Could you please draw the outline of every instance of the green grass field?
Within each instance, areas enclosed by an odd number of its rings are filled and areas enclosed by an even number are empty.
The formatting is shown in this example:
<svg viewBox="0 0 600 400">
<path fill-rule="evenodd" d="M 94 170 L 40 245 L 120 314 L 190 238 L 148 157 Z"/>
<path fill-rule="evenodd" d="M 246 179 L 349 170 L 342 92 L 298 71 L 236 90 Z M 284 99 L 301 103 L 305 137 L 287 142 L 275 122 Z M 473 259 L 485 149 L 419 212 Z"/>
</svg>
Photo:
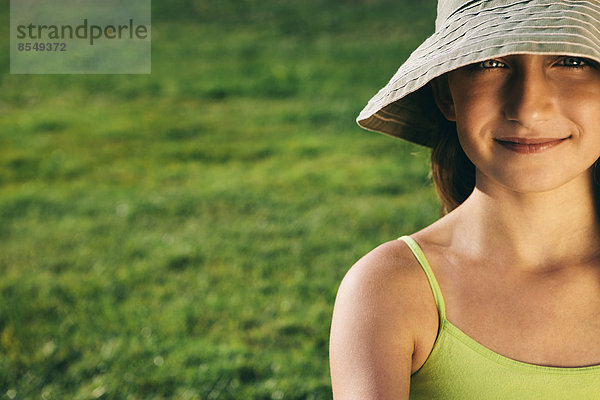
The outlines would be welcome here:
<svg viewBox="0 0 600 400">
<path fill-rule="evenodd" d="M 344 273 L 358 258 L 378 244 L 422 227 L 436 219 L 439 207 L 428 177 L 428 150 L 358 128 L 353 120 L 365 103 L 388 80 L 412 49 L 433 30 L 435 0 L 392 0 L 154 0 L 152 75 L 9 75 L 8 1 L 1 5 L 0 150 L 0 399 L 331 399 L 328 363 L 328 336 L 335 293 Z"/>
</svg>

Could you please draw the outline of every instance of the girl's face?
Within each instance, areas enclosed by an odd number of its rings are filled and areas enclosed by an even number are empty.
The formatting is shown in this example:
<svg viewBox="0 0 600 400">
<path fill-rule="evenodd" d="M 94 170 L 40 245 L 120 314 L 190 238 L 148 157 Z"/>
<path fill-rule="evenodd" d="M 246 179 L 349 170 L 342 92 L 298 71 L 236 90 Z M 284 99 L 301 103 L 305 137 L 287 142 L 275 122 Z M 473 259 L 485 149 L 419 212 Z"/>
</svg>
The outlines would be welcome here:
<svg viewBox="0 0 600 400">
<path fill-rule="evenodd" d="M 512 55 L 478 63 L 450 72 L 447 76 L 447 86 L 442 82 L 437 83 L 436 98 L 440 108 L 447 118 L 456 122 L 460 142 L 465 152 L 477 168 L 477 184 L 481 181 L 494 182 L 519 192 L 533 192 L 546 191 L 560 186 L 578 177 L 589 179 L 590 167 L 600 156 L 600 68 L 598 64 L 585 58 L 555 55 Z"/>
</svg>

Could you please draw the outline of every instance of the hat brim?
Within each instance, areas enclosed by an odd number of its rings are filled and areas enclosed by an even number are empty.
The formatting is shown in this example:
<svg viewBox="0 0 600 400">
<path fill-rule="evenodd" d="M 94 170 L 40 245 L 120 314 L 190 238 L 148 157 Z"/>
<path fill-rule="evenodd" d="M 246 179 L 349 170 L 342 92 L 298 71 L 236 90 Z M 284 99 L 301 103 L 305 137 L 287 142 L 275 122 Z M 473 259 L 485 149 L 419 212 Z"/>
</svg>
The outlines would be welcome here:
<svg viewBox="0 0 600 400">
<path fill-rule="evenodd" d="M 493 0 L 472 2 L 450 16 L 441 27 L 411 54 L 385 87 L 376 94 L 358 116 L 357 121 L 360 126 L 366 129 L 402 138 L 431 148 L 436 142 L 437 129 L 443 118 L 434 103 L 428 83 L 435 78 L 458 68 L 489 59 L 515 54 L 558 54 L 589 58 L 600 63 L 600 2 L 565 0 L 555 2 L 526 0 L 509 2 Z"/>
</svg>

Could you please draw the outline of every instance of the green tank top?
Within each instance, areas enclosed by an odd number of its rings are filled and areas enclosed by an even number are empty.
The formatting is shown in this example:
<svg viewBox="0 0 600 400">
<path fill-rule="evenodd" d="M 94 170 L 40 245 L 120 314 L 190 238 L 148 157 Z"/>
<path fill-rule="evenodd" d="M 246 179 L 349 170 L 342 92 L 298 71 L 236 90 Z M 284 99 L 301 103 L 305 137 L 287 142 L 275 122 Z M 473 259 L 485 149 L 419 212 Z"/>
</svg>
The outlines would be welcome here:
<svg viewBox="0 0 600 400">
<path fill-rule="evenodd" d="M 478 343 L 449 322 L 445 316 L 445 306 L 441 291 L 429 264 L 417 243 L 409 236 L 399 238 L 407 244 L 424 271 L 431 287 L 439 315 L 439 328 L 437 337 L 432 350 L 423 366 L 411 376 L 409 400 L 507 400 L 563 400 L 572 399 L 577 400 L 600 399 L 600 365 L 587 367 L 567 368 L 542 366 L 524 363 L 500 355 Z"/>
</svg>

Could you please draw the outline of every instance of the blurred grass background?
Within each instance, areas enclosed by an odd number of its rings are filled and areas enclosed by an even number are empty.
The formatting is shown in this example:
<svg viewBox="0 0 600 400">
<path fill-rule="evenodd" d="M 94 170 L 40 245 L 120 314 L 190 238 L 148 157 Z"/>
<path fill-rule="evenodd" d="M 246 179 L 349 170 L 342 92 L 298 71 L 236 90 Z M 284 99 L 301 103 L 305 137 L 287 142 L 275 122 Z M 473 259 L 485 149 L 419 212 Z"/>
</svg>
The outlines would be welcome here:
<svg viewBox="0 0 600 400">
<path fill-rule="evenodd" d="M 439 207 L 428 179 L 428 152 L 422 148 L 359 129 L 353 121 L 364 104 L 385 83 L 408 54 L 433 30 L 435 0 L 154 0 L 152 75 L 9 75 L 9 1 L 1 2 L 0 165 L 0 399 L 331 399 L 328 363 L 328 336 L 335 293 L 343 274 L 357 259 L 379 243 L 416 230 L 436 219 Z"/>
</svg>

